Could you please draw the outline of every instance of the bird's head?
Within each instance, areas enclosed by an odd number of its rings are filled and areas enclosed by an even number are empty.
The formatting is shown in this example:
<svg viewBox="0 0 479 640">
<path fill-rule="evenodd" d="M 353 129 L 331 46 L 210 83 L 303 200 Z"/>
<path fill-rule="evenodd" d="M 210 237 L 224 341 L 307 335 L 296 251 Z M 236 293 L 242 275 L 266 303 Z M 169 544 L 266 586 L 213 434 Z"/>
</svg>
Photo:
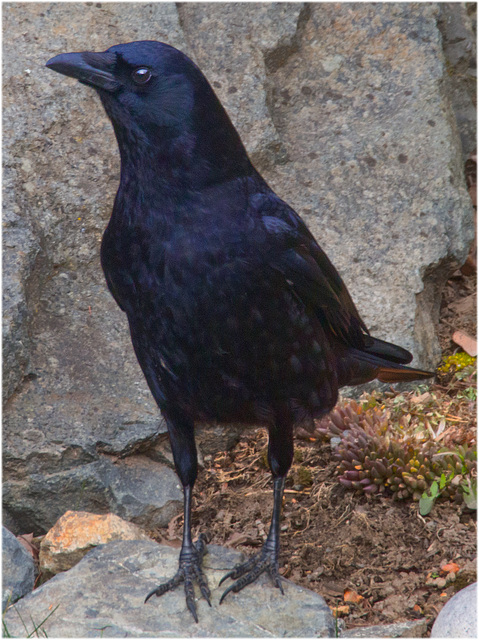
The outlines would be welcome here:
<svg viewBox="0 0 479 640">
<path fill-rule="evenodd" d="M 87 51 L 78 53 L 67 53 L 58 55 L 47 62 L 46 66 L 55 71 L 77 79 L 82 83 L 93 87 L 100 95 L 112 119 L 120 124 L 124 121 L 129 127 L 133 121 L 144 128 L 153 126 L 164 127 L 176 126 L 189 117 L 192 111 L 195 79 L 202 75 L 192 61 L 179 51 L 163 43 L 147 41 L 141 41 L 111 47 L 107 51 L 99 53 Z"/>
<path fill-rule="evenodd" d="M 104 52 L 63 53 L 49 60 L 45 65 L 50 69 L 74 78 L 96 90 L 114 127 L 121 151 L 132 145 L 168 149 L 180 145 L 195 162 L 206 160 L 209 166 L 221 165 L 226 169 L 231 162 L 232 154 L 236 156 L 235 164 L 245 164 L 246 153 L 238 135 L 222 106 L 202 72 L 186 55 L 168 44 L 152 41 L 140 41 L 112 46 Z"/>
</svg>

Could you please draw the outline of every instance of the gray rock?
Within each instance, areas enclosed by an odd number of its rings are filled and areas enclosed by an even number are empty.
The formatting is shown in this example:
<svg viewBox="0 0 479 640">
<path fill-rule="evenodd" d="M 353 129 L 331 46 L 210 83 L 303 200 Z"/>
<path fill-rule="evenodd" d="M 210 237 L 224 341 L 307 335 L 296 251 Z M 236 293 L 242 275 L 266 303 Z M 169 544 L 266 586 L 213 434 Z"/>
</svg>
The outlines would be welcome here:
<svg viewBox="0 0 479 640">
<path fill-rule="evenodd" d="M 39 252 L 39 239 L 35 237 L 31 226 L 28 222 L 20 221 L 14 222 L 8 221 L 8 212 L 4 217 L 4 231 L 6 238 L 3 243 L 3 280 L 4 284 L 3 295 L 3 394 L 4 401 L 10 397 L 24 376 L 27 383 L 28 379 L 29 351 L 31 347 L 27 329 L 28 317 L 28 310 L 26 302 L 26 290 L 34 285 L 33 269 Z M 4 172 L 3 184 L 4 190 L 4 211 L 18 209 L 19 205 L 12 204 L 14 190 L 10 187 L 13 173 L 6 168 Z"/>
<path fill-rule="evenodd" d="M 13 603 L 33 590 L 34 584 L 35 573 L 33 557 L 22 545 L 10 531 L 2 526 L 2 613 L 10 603 Z"/>
<path fill-rule="evenodd" d="M 127 541 L 103 545 L 88 553 L 82 561 L 70 570 L 51 579 L 18 605 L 18 611 L 8 611 L 4 620 L 11 635 L 25 633 L 18 615 L 25 620 L 39 623 L 52 611 L 52 607 L 58 607 L 41 628 L 50 637 L 121 637 L 125 636 L 144 637 L 330 637 L 334 635 L 334 622 L 330 611 L 322 597 L 315 593 L 299 587 L 288 581 L 284 582 L 285 597 L 272 585 L 268 576 L 264 576 L 238 594 L 230 594 L 220 607 L 218 603 L 224 587 L 219 588 L 218 583 L 227 570 L 242 558 L 241 554 L 213 545 L 209 546 L 204 561 L 208 582 L 212 593 L 212 608 L 202 599 L 197 600 L 199 623 L 196 625 L 186 607 L 183 587 L 143 604 L 146 594 L 161 582 L 171 577 L 177 568 L 179 550 L 151 542 Z"/>
<path fill-rule="evenodd" d="M 102 50 L 116 43 L 142 38 L 166 41 L 190 54 L 202 67 L 234 121 L 255 164 L 276 191 L 302 215 L 343 276 L 372 332 L 413 350 L 418 366 L 432 367 L 440 354 L 434 324 L 438 314 L 441 289 L 452 268 L 465 259 L 473 232 L 471 205 L 463 184 L 461 146 L 444 81 L 447 74 L 438 26 L 438 4 L 404 4 L 252 3 L 239 6 L 235 3 L 7 3 L 4 8 L 4 226 L 4 445 L 7 510 L 38 524 L 34 506 L 62 474 L 73 481 L 66 489 L 74 506 L 89 509 L 80 478 L 100 491 L 100 502 L 106 505 L 108 488 L 97 482 L 100 453 L 124 455 L 135 451 L 172 464 L 162 444 L 165 429 L 132 350 L 126 319 L 109 294 L 99 265 L 99 243 L 111 211 L 119 174 L 119 159 L 113 132 L 94 92 L 43 68 L 44 62 L 59 52 L 85 49 Z M 205 454 L 229 445 L 238 437 L 227 429 L 215 427 L 205 441 Z M 23 486 L 25 510 L 19 505 Z M 61 513 L 50 516 L 49 527 Z"/>
<path fill-rule="evenodd" d="M 340 637 L 349 638 L 416 638 L 425 637 L 427 630 L 427 619 L 412 620 L 383 625 L 377 625 L 360 627 L 344 631 L 340 635 Z"/>
<path fill-rule="evenodd" d="M 21 530 L 28 526 L 38 532 L 46 532 L 70 508 L 98 513 L 113 513 L 136 524 L 150 528 L 165 526 L 171 518 L 182 511 L 182 492 L 178 478 L 172 469 L 142 456 L 134 456 L 127 459 L 114 461 L 107 457 L 55 473 L 34 473 L 26 479 L 5 481 L 3 491 L 4 506 Z"/>
<path fill-rule="evenodd" d="M 160 465 L 144 457 L 127 458 L 122 463 L 123 468 L 120 472 L 118 463 L 109 467 L 106 472 L 105 484 L 110 488 L 113 504 L 111 510 L 124 519 L 150 529 L 167 525 L 170 520 L 182 510 L 183 496 L 181 485 L 175 472 L 168 467 Z"/>
<path fill-rule="evenodd" d="M 477 620 L 477 582 L 463 589 L 458 592 L 444 605 L 435 621 L 431 631 L 431 637 L 442 638 L 477 638 L 478 629 Z"/>
<path fill-rule="evenodd" d="M 464 161 L 477 147 L 477 118 L 476 97 L 477 73 L 476 36 L 474 30 L 477 8 L 474 4 L 467 5 L 463 3 L 446 3 L 440 3 L 440 16 L 439 25 L 443 38 L 444 53 L 446 58 L 448 73 L 445 79 L 448 84 L 448 90 L 461 138 Z"/>
</svg>

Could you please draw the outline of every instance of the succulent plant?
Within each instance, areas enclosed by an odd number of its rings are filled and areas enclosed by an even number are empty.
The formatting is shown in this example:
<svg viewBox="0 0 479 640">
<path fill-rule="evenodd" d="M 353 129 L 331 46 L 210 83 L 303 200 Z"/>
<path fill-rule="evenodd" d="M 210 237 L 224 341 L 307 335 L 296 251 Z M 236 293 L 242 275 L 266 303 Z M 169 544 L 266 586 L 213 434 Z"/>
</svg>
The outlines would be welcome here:
<svg viewBox="0 0 479 640">
<path fill-rule="evenodd" d="M 418 501 L 434 482 L 441 480 L 441 495 L 453 499 L 462 497 L 462 486 L 476 474 L 476 450 L 466 445 L 456 446 L 453 450 L 442 448 L 438 442 L 432 439 L 427 429 L 418 430 L 405 419 L 391 420 L 391 413 L 378 406 L 360 406 L 354 400 L 337 408 L 316 425 L 315 432 L 331 438 L 341 438 L 334 448 L 334 457 L 338 462 L 339 482 L 346 487 L 359 490 L 367 494 L 390 491 L 396 499 L 412 498 Z"/>
<path fill-rule="evenodd" d="M 457 372 L 469 366 L 476 364 L 477 358 L 469 355 L 464 352 L 459 352 L 449 356 L 444 359 L 444 364 L 439 368 L 440 372 L 447 373 L 454 365 L 456 373 Z"/>
</svg>

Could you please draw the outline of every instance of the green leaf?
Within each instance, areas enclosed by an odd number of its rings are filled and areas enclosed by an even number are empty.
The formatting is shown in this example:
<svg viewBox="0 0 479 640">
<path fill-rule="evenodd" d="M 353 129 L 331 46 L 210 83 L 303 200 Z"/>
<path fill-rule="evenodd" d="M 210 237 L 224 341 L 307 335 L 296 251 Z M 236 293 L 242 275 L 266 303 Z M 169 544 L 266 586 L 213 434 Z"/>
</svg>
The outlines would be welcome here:
<svg viewBox="0 0 479 640">
<path fill-rule="evenodd" d="M 430 512 L 435 502 L 435 498 L 424 493 L 421 497 L 419 501 L 419 511 L 422 516 L 428 515 Z"/>
<path fill-rule="evenodd" d="M 476 495 L 472 493 L 468 493 L 464 492 L 463 497 L 465 503 L 468 508 L 472 510 L 477 510 L 477 497 Z"/>
<path fill-rule="evenodd" d="M 472 484 L 468 478 L 467 480 L 467 484 L 462 484 L 461 487 L 463 494 L 463 498 L 466 505 L 469 509 L 477 510 L 477 483 Z"/>
<path fill-rule="evenodd" d="M 433 500 L 439 495 L 439 487 L 437 481 L 434 481 L 431 485 L 430 490 L 431 498 L 432 496 Z"/>
</svg>

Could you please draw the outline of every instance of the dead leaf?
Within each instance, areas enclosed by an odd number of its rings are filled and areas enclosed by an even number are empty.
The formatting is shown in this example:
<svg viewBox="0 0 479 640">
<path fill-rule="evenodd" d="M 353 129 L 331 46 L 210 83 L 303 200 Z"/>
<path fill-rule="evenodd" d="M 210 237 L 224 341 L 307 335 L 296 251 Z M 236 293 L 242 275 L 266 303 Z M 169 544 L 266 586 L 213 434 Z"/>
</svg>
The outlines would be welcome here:
<svg viewBox="0 0 479 640">
<path fill-rule="evenodd" d="M 360 602 L 365 598 L 359 594 L 355 591 L 353 590 L 347 589 L 344 591 L 343 600 L 346 602 L 351 602 L 356 604 Z"/>
<path fill-rule="evenodd" d="M 461 297 L 454 301 L 449 304 L 448 307 L 452 312 L 461 318 L 469 316 L 475 317 L 476 313 L 476 309 L 477 299 L 476 292 L 464 297 Z"/>
<path fill-rule="evenodd" d="M 178 515 L 172 518 L 168 524 L 168 536 L 170 540 L 174 540 L 178 536 L 177 529 L 179 525 L 178 524 L 178 520 L 183 517 L 181 516 L 184 514 L 178 514 Z"/>
<path fill-rule="evenodd" d="M 17 536 L 17 539 L 27 551 L 31 554 L 34 559 L 38 559 L 39 553 L 38 549 L 33 543 L 34 533 L 29 534 L 22 534 Z"/>
<path fill-rule="evenodd" d="M 452 340 L 457 344 L 469 355 L 473 357 L 477 356 L 477 340 L 466 333 L 459 330 L 454 332 L 452 336 Z"/>
<path fill-rule="evenodd" d="M 468 256 L 465 262 L 460 269 L 461 273 L 466 276 L 470 276 L 476 273 L 477 269 L 477 266 L 474 249 Z M 473 203 L 475 203 L 476 197 L 476 190 L 474 185 L 474 196 Z"/>
<path fill-rule="evenodd" d="M 350 607 L 347 605 L 338 605 L 340 606 L 330 607 L 334 617 L 337 618 L 337 617 L 349 615 L 350 611 Z"/>
<path fill-rule="evenodd" d="M 329 596 L 334 597 L 342 597 L 344 593 L 344 588 L 340 582 L 334 581 L 324 581 L 323 584 L 323 589 Z"/>
<path fill-rule="evenodd" d="M 237 532 L 233 532 L 227 541 L 226 540 L 225 546 L 230 547 L 235 547 L 239 545 L 244 544 L 249 540 L 248 536 L 242 533 Z"/>
<path fill-rule="evenodd" d="M 17 540 L 19 540 L 24 546 L 26 542 L 26 544 L 31 545 L 34 537 L 34 533 L 31 533 L 27 534 L 21 534 L 17 536 Z"/>
<path fill-rule="evenodd" d="M 432 397 L 431 396 L 430 392 L 426 392 L 418 396 L 412 396 L 411 398 L 411 402 L 416 403 L 423 403 L 430 399 Z"/>
<path fill-rule="evenodd" d="M 441 572 L 447 573 L 446 574 L 451 572 L 456 573 L 460 570 L 460 568 L 456 563 L 452 562 L 448 563 L 447 563 L 442 566 L 441 567 Z"/>
</svg>

